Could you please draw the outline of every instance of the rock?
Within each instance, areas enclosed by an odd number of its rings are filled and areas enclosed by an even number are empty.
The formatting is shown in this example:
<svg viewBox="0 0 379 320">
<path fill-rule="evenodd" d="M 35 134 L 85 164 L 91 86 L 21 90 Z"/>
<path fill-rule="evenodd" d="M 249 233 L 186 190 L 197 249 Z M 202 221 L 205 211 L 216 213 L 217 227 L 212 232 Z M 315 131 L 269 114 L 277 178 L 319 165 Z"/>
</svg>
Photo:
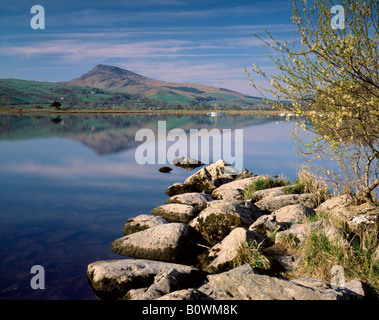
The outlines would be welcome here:
<svg viewBox="0 0 379 320">
<path fill-rule="evenodd" d="M 162 273 L 170 271 L 174 269 L 181 274 L 181 280 L 184 287 L 200 285 L 204 279 L 204 273 L 194 267 L 177 264 L 145 260 L 123 259 L 121 260 L 97 261 L 88 265 L 87 274 L 89 283 L 96 296 L 100 299 L 115 299 L 123 297 L 129 290 L 148 287 L 153 284 L 155 276 Z"/>
<path fill-rule="evenodd" d="M 313 194 L 289 194 L 291 195 L 286 195 L 271 197 L 265 197 L 254 204 L 259 208 L 265 213 L 268 214 L 273 212 L 281 208 L 291 205 L 298 204 L 302 204 L 306 206 L 314 209 L 316 205 L 317 195 Z"/>
<path fill-rule="evenodd" d="M 276 188 L 272 188 L 260 190 L 254 192 L 252 198 L 252 200 L 256 202 L 263 199 L 263 198 L 270 197 L 284 196 L 285 194 L 283 191 L 284 187 L 274 187 Z M 259 175 L 258 179 L 260 177 Z"/>
<path fill-rule="evenodd" d="M 347 230 L 354 233 L 359 235 L 363 232 L 371 231 L 376 232 L 378 231 L 379 221 L 379 206 L 376 206 L 366 203 L 356 206 L 346 206 L 340 209 L 338 213 L 340 218 L 347 223 Z"/>
<path fill-rule="evenodd" d="M 199 167 L 204 165 L 203 163 L 197 160 L 192 158 L 186 157 L 180 156 L 182 157 L 175 158 L 172 163 L 174 165 L 188 171 Z"/>
<path fill-rule="evenodd" d="M 338 208 L 343 207 L 349 206 L 353 204 L 353 201 L 350 195 L 344 194 L 346 195 L 335 196 L 328 199 L 322 203 L 315 209 L 317 212 L 322 211 L 326 211 L 324 212 L 329 213 Z"/>
<path fill-rule="evenodd" d="M 269 236 L 274 232 L 282 229 L 281 225 L 277 222 L 276 218 L 277 217 L 273 214 L 269 215 L 264 215 L 258 218 L 249 228 L 249 230 L 258 232 L 258 233 Z"/>
<path fill-rule="evenodd" d="M 213 198 L 221 200 L 233 199 L 242 200 L 244 191 L 247 190 L 253 181 L 259 178 L 254 176 L 249 178 L 237 180 L 230 182 L 226 184 L 222 185 L 214 190 L 213 189 L 212 196 Z"/>
<path fill-rule="evenodd" d="M 177 290 L 186 288 L 190 285 L 188 277 L 186 277 L 175 269 L 166 270 L 158 274 L 154 277 L 154 283 L 150 287 L 141 289 L 133 289 L 129 291 L 126 295 L 126 300 L 152 300 L 160 298 L 164 295 Z"/>
<path fill-rule="evenodd" d="M 240 180 L 254 177 L 258 176 L 254 174 L 248 170 L 244 168 L 236 177 L 234 180 Z"/>
<path fill-rule="evenodd" d="M 186 224 L 180 223 L 169 223 L 160 225 L 129 235 L 117 239 L 111 243 L 110 247 L 112 251 L 120 255 L 141 259 L 146 259 L 171 262 L 182 262 L 196 256 L 201 253 L 205 249 L 197 244 L 196 234 Z"/>
<path fill-rule="evenodd" d="M 242 269 L 238 270 L 233 270 L 226 272 L 207 276 L 208 283 L 197 289 L 214 299 L 221 300 L 337 300 L 344 297 L 342 293 L 332 289 L 328 286 L 320 288 L 315 288 L 307 287 L 302 284 L 265 275 L 257 274 L 248 270 Z"/>
<path fill-rule="evenodd" d="M 156 300 L 190 300 L 199 301 L 208 300 L 212 300 L 209 296 L 202 292 L 196 289 L 190 288 L 192 289 L 185 289 L 172 292 L 161 297 Z"/>
<path fill-rule="evenodd" d="M 172 168 L 165 166 L 160 168 L 159 167 L 158 171 L 164 173 L 168 173 L 173 170 Z"/>
<path fill-rule="evenodd" d="M 158 225 L 163 224 L 167 224 L 168 222 L 167 220 L 162 217 L 158 217 L 151 215 L 139 215 L 139 216 L 132 218 L 129 219 L 126 223 L 123 231 L 124 235 L 126 235 L 138 232 Z"/>
<path fill-rule="evenodd" d="M 164 202 L 167 204 L 176 203 L 188 205 L 192 206 L 199 212 L 204 209 L 208 202 L 212 201 L 213 199 L 210 195 L 203 193 L 186 193 L 184 194 L 176 195 L 172 197 L 171 197 L 166 201 Z"/>
<path fill-rule="evenodd" d="M 362 299 L 365 295 L 362 284 L 358 279 L 355 279 L 345 283 L 345 287 L 334 289 L 332 285 L 327 283 L 322 280 L 316 278 L 306 277 L 302 277 L 304 278 L 299 278 L 291 281 L 294 283 L 305 287 L 334 295 L 337 294 L 337 299 L 343 300 Z"/>
<path fill-rule="evenodd" d="M 160 216 L 166 219 L 167 221 L 172 222 L 188 223 L 190 221 L 196 216 L 198 212 L 193 206 L 175 203 L 170 203 L 172 204 L 167 204 L 159 206 L 150 211 L 154 216 Z"/>
<path fill-rule="evenodd" d="M 302 204 L 294 204 L 296 205 L 292 205 L 286 206 L 274 211 L 272 214 L 276 215 L 276 220 L 280 223 L 287 223 L 292 224 L 297 223 L 301 223 L 305 221 L 305 219 L 315 215 L 315 210 L 306 206 Z"/>
<path fill-rule="evenodd" d="M 188 224 L 197 231 L 212 245 L 214 245 L 222 240 L 234 229 L 238 227 L 243 227 L 248 228 L 261 214 L 261 212 L 255 205 L 248 201 L 247 202 L 234 200 L 215 200 L 208 203 L 208 206 L 195 218 Z"/>
<path fill-rule="evenodd" d="M 229 232 L 231 233 L 227 236 L 219 243 L 210 249 L 201 254 L 197 259 L 199 263 L 198 268 L 204 271 L 211 273 L 217 273 L 225 271 L 233 268 L 235 260 L 239 254 L 239 249 L 242 244 L 251 241 L 255 241 L 258 243 L 262 242 L 266 238 L 256 232 L 247 230 L 246 228 L 239 227 Z"/>
<path fill-rule="evenodd" d="M 223 184 L 233 181 L 236 176 L 238 175 L 238 171 L 229 164 L 222 160 L 220 160 L 215 163 L 213 163 L 201 169 L 189 177 L 184 181 L 184 184 L 208 193 L 211 193 L 215 189 Z"/>
<path fill-rule="evenodd" d="M 190 186 L 186 185 L 183 183 L 174 183 L 174 184 L 170 186 L 166 189 L 165 193 L 170 197 L 180 194 L 188 193 L 191 192 L 195 192 L 200 191 L 200 190 Z"/>
<path fill-rule="evenodd" d="M 315 222 L 303 224 L 294 224 L 288 229 L 284 231 L 278 232 L 276 236 L 275 242 L 279 242 L 286 236 L 290 235 L 294 236 L 296 240 L 300 242 L 304 242 L 311 233 L 315 232 L 320 233 L 324 233 L 327 238 L 334 243 L 338 241 L 342 245 L 347 247 L 350 244 L 345 240 L 344 235 L 344 231 L 340 228 L 338 228 L 325 221 L 321 220 Z"/>
<path fill-rule="evenodd" d="M 276 260 L 281 266 L 286 271 L 291 271 L 295 269 L 299 266 L 300 261 L 299 256 L 295 255 L 287 255 L 276 258 Z"/>
</svg>

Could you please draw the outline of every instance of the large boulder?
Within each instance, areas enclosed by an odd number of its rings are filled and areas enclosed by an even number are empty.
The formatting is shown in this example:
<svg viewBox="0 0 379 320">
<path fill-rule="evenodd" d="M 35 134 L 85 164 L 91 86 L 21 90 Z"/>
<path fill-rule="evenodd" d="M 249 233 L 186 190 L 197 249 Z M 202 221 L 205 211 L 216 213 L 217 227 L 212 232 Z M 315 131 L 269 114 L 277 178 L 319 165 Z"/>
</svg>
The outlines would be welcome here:
<svg viewBox="0 0 379 320">
<path fill-rule="evenodd" d="M 249 266 L 245 265 L 241 267 L 224 273 L 209 275 L 207 277 L 208 282 L 197 289 L 215 300 L 331 300 L 350 299 L 352 296 L 347 292 L 333 289 L 329 284 L 324 282 L 322 287 L 319 283 L 317 287 L 305 286 L 304 284 L 268 276 L 255 273 Z M 320 279 L 318 282 L 322 282 Z"/>
<path fill-rule="evenodd" d="M 170 223 L 160 225 L 116 239 L 111 243 L 110 247 L 112 251 L 120 255 L 140 259 L 146 259 L 171 262 L 182 262 L 190 259 L 201 253 L 205 249 L 200 244 L 199 239 L 194 231 L 189 228 L 187 224 L 181 223 Z"/>
<path fill-rule="evenodd" d="M 121 260 L 107 260 L 94 262 L 88 265 L 87 271 L 87 275 L 90 286 L 99 299 L 115 299 L 124 297 L 129 290 L 134 289 L 150 287 L 154 282 L 156 276 L 160 274 L 171 272 L 174 270 L 179 273 L 181 278 L 180 283 L 182 288 L 193 286 L 197 284 L 199 285 L 203 282 L 204 276 L 203 272 L 193 267 L 177 264 L 146 260 L 123 259 Z"/>
<path fill-rule="evenodd" d="M 301 223 L 305 221 L 305 219 L 315 215 L 315 213 L 314 209 L 308 207 L 302 204 L 296 204 L 292 205 L 286 206 L 274 211 L 272 214 L 276 216 L 276 220 L 280 223 L 289 223 L 287 224 Z"/>
<path fill-rule="evenodd" d="M 174 184 L 170 186 L 166 189 L 165 193 L 170 197 L 180 194 L 181 194 L 192 192 L 196 192 L 201 190 L 188 185 L 186 185 L 183 183 L 174 183 Z"/>
<path fill-rule="evenodd" d="M 212 196 L 213 198 L 221 200 L 233 199 L 242 200 L 243 198 L 244 191 L 248 189 L 248 188 L 254 180 L 259 179 L 259 176 L 255 176 L 247 178 L 236 180 L 223 185 L 222 185 L 214 190 L 213 189 Z"/>
<path fill-rule="evenodd" d="M 178 203 L 192 206 L 199 212 L 204 209 L 208 202 L 212 201 L 213 199 L 210 195 L 203 193 L 186 193 L 184 194 L 180 194 L 169 198 L 169 199 L 164 202 L 167 204 Z"/>
<path fill-rule="evenodd" d="M 254 231 L 250 231 L 242 227 L 238 227 L 230 232 L 231 233 L 222 240 L 222 241 L 203 253 L 198 257 L 198 268 L 204 271 L 211 273 L 217 273 L 221 272 L 226 271 L 233 268 L 235 260 L 239 254 L 239 250 L 241 245 L 248 242 L 252 241 L 256 241 L 258 243 L 262 242 L 265 238 L 260 234 Z"/>
<path fill-rule="evenodd" d="M 198 212 L 193 206 L 189 205 L 174 203 L 170 203 L 172 204 L 167 204 L 159 206 L 150 211 L 154 216 L 160 216 L 166 219 L 167 221 L 172 222 L 188 223 L 190 221 L 196 216 Z"/>
<path fill-rule="evenodd" d="M 282 191 L 285 187 L 283 185 L 282 187 L 278 187 L 260 190 L 254 192 L 252 196 L 252 200 L 256 202 L 263 199 L 263 198 L 270 197 L 284 196 L 286 194 Z"/>
<path fill-rule="evenodd" d="M 288 194 L 290 195 L 285 195 L 270 197 L 265 197 L 254 204 L 267 214 L 271 213 L 281 208 L 291 205 L 298 204 L 302 204 L 308 207 L 312 208 L 316 208 L 317 198 L 317 194 Z"/>
<path fill-rule="evenodd" d="M 167 220 L 162 217 L 150 215 L 140 215 L 133 218 L 128 219 L 126 223 L 125 224 L 123 231 L 124 235 L 126 235 L 138 232 L 161 224 L 165 224 L 169 223 Z"/>
<path fill-rule="evenodd" d="M 243 227 L 248 228 L 256 219 L 262 215 L 261 210 L 249 201 L 225 200 L 214 200 L 208 204 L 208 205 L 196 218 L 189 222 L 189 225 L 197 231 L 212 245 L 214 245 L 222 240 L 234 229 L 238 227 Z"/>
<path fill-rule="evenodd" d="M 215 189 L 220 186 L 226 183 L 233 181 L 239 172 L 229 164 L 222 160 L 220 160 L 201 169 L 189 177 L 184 181 L 184 184 L 193 188 L 198 189 L 205 192 L 210 193 Z"/>
</svg>

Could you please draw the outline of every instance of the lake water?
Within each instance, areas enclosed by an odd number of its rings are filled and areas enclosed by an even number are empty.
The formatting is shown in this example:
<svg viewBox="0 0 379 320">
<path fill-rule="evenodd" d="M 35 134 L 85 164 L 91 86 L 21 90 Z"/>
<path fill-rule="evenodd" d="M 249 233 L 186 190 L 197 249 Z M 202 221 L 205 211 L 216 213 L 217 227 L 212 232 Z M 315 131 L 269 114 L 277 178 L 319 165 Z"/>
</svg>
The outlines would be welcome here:
<svg viewBox="0 0 379 320">
<path fill-rule="evenodd" d="M 296 160 L 295 145 L 290 137 L 291 123 L 275 123 L 283 119 L 277 116 L 231 115 L 214 118 L 204 115 L 184 115 L 131 114 L 127 115 L 74 115 L 57 117 L 47 116 L 20 116 L 0 115 L 0 224 L 1 244 L 0 299 L 96 299 L 87 283 L 86 270 L 89 263 L 99 260 L 125 258 L 110 252 L 109 243 L 122 236 L 123 226 L 129 218 L 142 214 L 147 214 L 155 207 L 163 204 L 168 197 L 165 193 L 166 188 L 176 182 L 182 182 L 197 170 L 187 171 L 167 163 L 173 170 L 167 175 L 157 170 L 164 165 L 158 163 L 141 165 L 136 162 L 136 150 L 143 142 L 135 141 L 136 132 L 143 128 L 149 129 L 157 136 L 158 121 L 164 121 L 168 131 L 177 128 L 188 133 L 190 129 L 219 129 L 221 133 L 226 129 L 243 129 L 243 150 L 238 153 L 243 157 L 243 167 L 257 174 L 282 175 L 293 181 L 296 177 Z M 32 289 L 30 283 L 34 275 L 30 269 L 35 265 L 41 265 L 45 271 L 45 289 Z M 210 154 L 210 161 L 218 160 Z"/>
</svg>

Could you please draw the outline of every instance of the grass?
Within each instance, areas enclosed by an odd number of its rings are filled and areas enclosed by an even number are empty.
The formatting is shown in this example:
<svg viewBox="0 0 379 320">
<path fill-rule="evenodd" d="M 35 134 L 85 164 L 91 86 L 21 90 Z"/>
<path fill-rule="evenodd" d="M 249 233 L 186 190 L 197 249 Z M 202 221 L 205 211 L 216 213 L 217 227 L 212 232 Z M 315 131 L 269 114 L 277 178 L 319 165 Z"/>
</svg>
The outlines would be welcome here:
<svg viewBox="0 0 379 320">
<path fill-rule="evenodd" d="M 288 247 L 291 254 L 295 254 L 299 256 L 301 262 L 298 268 L 285 274 L 286 278 L 293 279 L 303 277 L 315 277 L 330 283 L 334 276 L 332 272 L 334 266 L 341 266 L 344 272 L 344 276 L 347 281 L 357 278 L 364 283 L 368 284 L 376 295 L 379 295 L 379 260 L 374 260 L 374 253 L 378 245 L 377 231 L 368 231 L 360 238 L 356 236 L 350 241 L 348 246 L 338 239 L 332 240 L 326 236 L 325 232 L 318 230 L 313 230 L 308 233 L 305 242 L 299 243 L 293 235 L 289 235 L 283 239 L 283 243 Z"/>
<path fill-rule="evenodd" d="M 261 190 L 267 189 L 284 186 L 289 184 L 289 181 L 283 177 L 277 177 L 273 179 L 267 176 L 268 177 L 263 177 L 253 181 L 245 191 L 244 189 L 243 198 L 245 200 L 254 199 L 254 192 Z"/>
<path fill-rule="evenodd" d="M 238 250 L 238 254 L 234 262 L 234 268 L 241 266 L 247 263 L 251 265 L 252 268 L 263 269 L 270 269 L 270 263 L 268 259 L 260 251 L 260 245 L 255 241 L 244 242 L 239 246 Z"/>
</svg>

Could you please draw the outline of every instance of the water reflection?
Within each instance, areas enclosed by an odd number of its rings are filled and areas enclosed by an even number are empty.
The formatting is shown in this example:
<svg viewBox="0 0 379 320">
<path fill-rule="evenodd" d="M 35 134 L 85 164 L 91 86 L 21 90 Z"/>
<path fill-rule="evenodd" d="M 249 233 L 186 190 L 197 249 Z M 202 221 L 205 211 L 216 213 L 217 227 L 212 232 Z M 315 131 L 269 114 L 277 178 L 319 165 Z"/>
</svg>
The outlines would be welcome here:
<svg viewBox="0 0 379 320">
<path fill-rule="evenodd" d="M 135 151 L 138 144 L 135 140 L 135 133 L 143 127 L 157 132 L 158 121 L 166 120 L 167 129 L 180 128 L 187 132 L 191 129 L 212 129 L 216 125 L 206 115 L 133 115 L 60 116 L 60 121 L 53 121 L 48 116 L 0 116 L 0 186 L 1 238 L 0 299 L 95 299 L 87 283 L 86 270 L 88 264 L 97 260 L 122 258 L 109 251 L 109 243 L 122 235 L 123 226 L 127 219 L 136 215 L 149 213 L 151 209 L 164 203 L 167 197 L 163 191 L 174 182 L 181 182 L 194 172 L 170 165 L 174 169 L 168 174 L 163 174 L 158 171 L 162 164 L 138 165 L 135 159 Z M 229 115 L 217 120 L 217 129 L 244 128 L 244 167 L 257 174 L 284 175 L 294 180 L 296 156 L 293 150 L 294 144 L 289 137 L 290 123 L 276 125 L 277 117 Z M 30 288 L 31 268 L 35 264 L 43 265 L 46 273 L 46 289 L 36 291 Z"/>
</svg>

